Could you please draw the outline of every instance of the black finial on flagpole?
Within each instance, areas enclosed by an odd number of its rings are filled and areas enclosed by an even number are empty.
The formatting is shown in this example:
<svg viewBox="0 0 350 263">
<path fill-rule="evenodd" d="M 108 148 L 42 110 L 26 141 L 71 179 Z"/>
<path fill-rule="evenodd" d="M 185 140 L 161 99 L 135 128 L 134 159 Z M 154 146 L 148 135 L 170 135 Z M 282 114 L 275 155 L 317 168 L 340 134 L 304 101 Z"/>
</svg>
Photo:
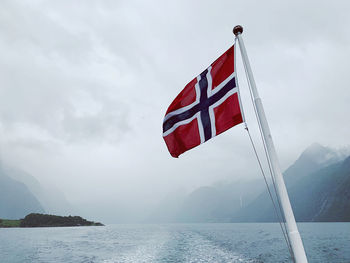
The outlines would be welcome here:
<svg viewBox="0 0 350 263">
<path fill-rule="evenodd" d="M 242 34 L 243 30 L 243 27 L 240 25 L 238 25 L 233 28 L 233 32 L 237 37 L 238 34 Z"/>
</svg>

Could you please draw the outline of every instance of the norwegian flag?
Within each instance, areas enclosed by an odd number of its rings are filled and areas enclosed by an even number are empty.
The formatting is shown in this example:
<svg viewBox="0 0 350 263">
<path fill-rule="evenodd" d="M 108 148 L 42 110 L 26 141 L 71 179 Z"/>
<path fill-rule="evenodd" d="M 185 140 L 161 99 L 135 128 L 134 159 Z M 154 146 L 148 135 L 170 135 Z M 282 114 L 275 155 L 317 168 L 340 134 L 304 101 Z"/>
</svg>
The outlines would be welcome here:
<svg viewBox="0 0 350 263">
<path fill-rule="evenodd" d="M 234 126 L 243 122 L 239 100 L 238 86 L 236 80 L 234 52 L 234 46 L 232 46 L 205 70 L 198 76 L 188 83 L 185 87 L 170 105 L 164 118 L 163 125 L 163 137 L 170 153 L 173 157 L 177 157 L 186 151 L 195 147 Z"/>
</svg>

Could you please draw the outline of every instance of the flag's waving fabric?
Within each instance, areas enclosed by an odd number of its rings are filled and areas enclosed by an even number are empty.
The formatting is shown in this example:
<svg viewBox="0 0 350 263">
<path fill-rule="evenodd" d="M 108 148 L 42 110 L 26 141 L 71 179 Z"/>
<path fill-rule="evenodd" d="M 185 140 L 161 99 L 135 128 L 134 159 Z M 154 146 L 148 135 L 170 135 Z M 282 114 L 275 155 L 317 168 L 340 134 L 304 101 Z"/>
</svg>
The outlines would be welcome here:
<svg viewBox="0 0 350 263">
<path fill-rule="evenodd" d="M 181 154 L 190 149 L 195 147 L 234 126 L 242 122 L 242 116 L 239 101 L 238 87 L 236 81 L 236 74 L 234 66 L 234 47 L 231 47 L 205 70 L 199 75 L 187 84 L 185 87 L 170 105 L 166 113 L 163 123 L 163 137 L 170 153 L 173 157 L 177 157 Z"/>
</svg>

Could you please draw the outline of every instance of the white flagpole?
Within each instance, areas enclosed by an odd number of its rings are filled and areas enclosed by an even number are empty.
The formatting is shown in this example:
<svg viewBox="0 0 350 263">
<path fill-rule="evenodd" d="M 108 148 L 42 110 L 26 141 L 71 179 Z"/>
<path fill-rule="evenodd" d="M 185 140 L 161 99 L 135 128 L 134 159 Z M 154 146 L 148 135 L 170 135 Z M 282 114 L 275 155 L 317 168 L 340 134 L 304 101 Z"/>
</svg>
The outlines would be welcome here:
<svg viewBox="0 0 350 263">
<path fill-rule="evenodd" d="M 265 142 L 266 143 L 267 153 L 271 162 L 272 171 L 275 178 L 275 182 L 278 194 L 286 222 L 288 236 L 296 263 L 303 263 L 307 262 L 307 259 L 300 234 L 298 230 L 284 181 L 280 168 L 279 163 L 266 117 L 264 111 L 261 99 L 259 96 L 248 58 L 242 37 L 243 27 L 238 25 L 233 30 L 233 32 L 236 36 L 238 40 L 244 65 L 247 73 L 250 84 L 254 102 L 257 112 L 258 117 Z"/>
</svg>

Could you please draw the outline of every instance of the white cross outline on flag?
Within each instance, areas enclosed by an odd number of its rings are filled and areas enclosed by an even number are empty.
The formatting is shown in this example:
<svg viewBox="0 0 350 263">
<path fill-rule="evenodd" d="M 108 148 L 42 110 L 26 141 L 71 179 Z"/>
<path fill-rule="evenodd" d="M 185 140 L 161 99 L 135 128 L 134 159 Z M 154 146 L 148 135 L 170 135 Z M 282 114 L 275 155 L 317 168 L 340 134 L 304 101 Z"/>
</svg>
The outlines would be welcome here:
<svg viewBox="0 0 350 263">
<path fill-rule="evenodd" d="M 201 118 L 201 111 L 198 111 L 191 117 L 177 122 L 170 128 L 163 133 L 163 137 L 167 136 L 174 131 L 178 127 L 190 123 L 193 119 L 197 119 L 198 126 L 200 138 L 200 143 L 204 143 L 206 141 L 204 131 L 203 124 Z M 235 87 L 227 92 L 227 93 L 214 103 L 209 106 L 208 109 L 210 122 L 211 134 L 210 138 L 206 138 L 208 140 L 216 135 L 215 116 L 214 112 L 214 108 L 222 104 L 227 98 L 236 93 L 238 93 L 238 86 L 235 78 Z M 200 104 L 201 93 L 200 82 L 201 78 L 202 79 L 201 74 L 197 76 L 197 83 L 195 84 L 196 100 L 192 103 L 184 107 L 178 109 L 167 114 L 164 119 L 164 123 L 169 119 L 174 116 L 178 115 L 187 111 Z M 212 66 L 207 67 L 207 72 L 205 76 L 207 83 L 207 89 L 206 91 L 207 99 L 209 99 L 218 92 L 231 80 L 236 77 L 236 73 L 234 72 L 216 87 L 212 90 L 212 79 L 211 72 Z"/>
</svg>

